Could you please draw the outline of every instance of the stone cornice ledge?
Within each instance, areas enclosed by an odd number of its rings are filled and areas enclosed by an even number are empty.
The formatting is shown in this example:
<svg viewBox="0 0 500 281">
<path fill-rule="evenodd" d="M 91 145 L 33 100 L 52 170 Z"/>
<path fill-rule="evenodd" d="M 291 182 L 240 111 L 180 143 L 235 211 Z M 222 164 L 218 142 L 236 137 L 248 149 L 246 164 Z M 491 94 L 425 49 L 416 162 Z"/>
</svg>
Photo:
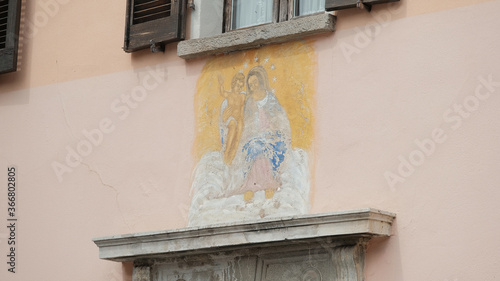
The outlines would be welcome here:
<svg viewBox="0 0 500 281">
<path fill-rule="evenodd" d="M 92 239 L 99 248 L 99 255 L 101 259 L 120 261 L 133 261 L 139 258 L 145 258 L 158 256 L 167 257 L 190 251 L 214 252 L 226 248 L 240 248 L 256 246 L 264 244 L 277 244 L 285 242 L 298 242 L 316 238 L 335 237 L 342 239 L 352 237 L 390 236 L 390 230 L 395 214 L 374 209 L 363 209 L 359 210 L 346 211 L 323 214 L 307 215 L 277 219 L 265 219 L 254 222 L 248 222 L 236 224 L 223 224 L 154 232 L 120 235 Z"/>
<path fill-rule="evenodd" d="M 260 47 L 260 46 L 273 43 L 282 43 L 287 41 L 300 39 L 304 37 L 322 33 L 335 31 L 335 25 L 336 19 L 333 15 L 326 13 L 306 16 L 279 23 L 269 24 L 228 32 L 212 37 L 193 39 L 179 42 L 177 49 L 178 56 L 185 59 L 190 59 L 205 56 Z"/>
</svg>

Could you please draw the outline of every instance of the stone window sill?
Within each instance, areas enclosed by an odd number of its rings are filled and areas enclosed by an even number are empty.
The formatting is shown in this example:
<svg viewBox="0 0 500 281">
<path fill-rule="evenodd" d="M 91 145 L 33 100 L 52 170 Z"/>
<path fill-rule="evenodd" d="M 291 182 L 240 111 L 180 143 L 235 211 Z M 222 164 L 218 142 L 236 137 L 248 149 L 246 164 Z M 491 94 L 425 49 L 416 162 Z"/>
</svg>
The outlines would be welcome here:
<svg viewBox="0 0 500 281">
<path fill-rule="evenodd" d="M 260 47 L 260 46 L 273 43 L 280 43 L 300 39 L 308 36 L 335 31 L 335 25 L 336 19 L 333 15 L 326 13 L 312 15 L 297 18 L 287 21 L 278 23 L 262 25 L 229 32 L 206 38 L 191 39 L 179 42 L 177 49 L 178 56 L 185 59 L 191 59 L 206 56 Z"/>
<path fill-rule="evenodd" d="M 349 281 L 363 281 L 364 254 L 366 242 L 373 237 L 390 236 L 392 223 L 395 217 L 392 213 L 371 209 L 360 210 L 263 220 L 236 224 L 225 224 L 146 233 L 131 234 L 99 238 L 93 240 L 99 248 L 99 255 L 101 259 L 123 262 L 134 261 L 133 281 L 195 280 L 276 280 L 272 276 L 284 276 L 288 274 L 305 278 L 300 280 L 335 280 L 343 275 Z M 320 279 L 314 279 L 313 276 L 324 276 Z"/>
</svg>

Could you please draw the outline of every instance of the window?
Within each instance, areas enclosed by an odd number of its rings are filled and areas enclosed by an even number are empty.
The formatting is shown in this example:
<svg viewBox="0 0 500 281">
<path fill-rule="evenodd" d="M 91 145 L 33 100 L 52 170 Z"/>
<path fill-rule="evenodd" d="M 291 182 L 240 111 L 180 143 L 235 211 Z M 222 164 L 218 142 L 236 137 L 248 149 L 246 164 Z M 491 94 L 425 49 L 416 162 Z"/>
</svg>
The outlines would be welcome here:
<svg viewBox="0 0 500 281">
<path fill-rule="evenodd" d="M 182 41 L 177 45 L 177 55 L 182 58 L 187 59 L 260 47 L 267 44 L 280 43 L 300 39 L 309 36 L 331 32 L 335 30 L 336 17 L 329 13 L 320 11 L 332 11 L 351 8 L 362 7 L 369 11 L 372 5 L 401 1 L 399 0 L 209 0 L 190 0 L 191 36 L 190 40 Z M 178 32 L 184 34 L 185 15 L 182 11 L 186 9 L 186 0 L 171 0 L 180 5 L 180 12 L 178 20 L 170 22 Z M 164 24 L 156 24 L 140 29 L 143 33 L 142 48 L 148 48 L 150 34 L 157 33 L 159 29 L 167 29 Z M 140 0 L 147 2 L 155 2 L 164 0 Z M 124 44 L 133 45 L 131 39 Z M 164 42 L 170 42 L 183 39 L 183 35 L 182 38 Z M 133 12 L 129 10 L 128 15 L 133 16 Z M 138 0 L 127 0 L 131 3 Z"/>
<path fill-rule="evenodd" d="M 268 23 L 272 22 L 273 18 L 273 0 L 232 0 L 232 29 L 236 29 L 260 24 Z"/>
<path fill-rule="evenodd" d="M 306 15 L 324 11 L 325 9 L 325 0 L 297 0 L 294 7 L 294 15 L 297 16 Z"/>
<path fill-rule="evenodd" d="M 0 74 L 2 73 L 13 72 L 17 70 L 17 60 L 18 49 L 19 27 L 20 23 L 21 1 L 23 0 L 0 0 Z"/>
<path fill-rule="evenodd" d="M 186 0 L 128 0 L 127 5 L 126 26 L 124 48 L 125 52 L 131 52 L 147 48 L 151 48 L 152 51 L 163 48 L 164 44 L 185 39 Z"/>
<path fill-rule="evenodd" d="M 320 12 L 325 10 L 325 0 L 225 0 L 225 31 L 227 31 L 269 23 L 273 23 L 285 21 L 294 17 Z"/>
</svg>

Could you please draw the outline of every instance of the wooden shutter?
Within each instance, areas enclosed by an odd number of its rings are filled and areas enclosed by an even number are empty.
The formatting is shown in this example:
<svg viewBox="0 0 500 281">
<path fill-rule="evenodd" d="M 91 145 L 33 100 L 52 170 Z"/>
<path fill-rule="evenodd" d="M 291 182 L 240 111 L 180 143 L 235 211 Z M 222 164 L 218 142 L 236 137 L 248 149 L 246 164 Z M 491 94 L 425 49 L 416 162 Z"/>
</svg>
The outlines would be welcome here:
<svg viewBox="0 0 500 281">
<path fill-rule="evenodd" d="M 358 0 L 325 0 L 325 10 L 328 11 L 341 10 L 343 9 L 356 8 Z M 401 1 L 399 0 L 362 0 L 363 4 L 370 6 L 377 4 L 381 4 L 385 3 Z"/>
<path fill-rule="evenodd" d="M 0 0 L 0 74 L 3 73 L 12 72 L 17 70 L 17 62 L 19 30 L 20 21 L 21 3 L 22 0 Z"/>
<path fill-rule="evenodd" d="M 126 25 L 124 48 L 125 52 L 131 52 L 150 47 L 151 39 L 156 43 L 163 44 L 183 40 L 185 36 L 186 8 L 186 0 L 128 0 L 127 8 Z"/>
</svg>

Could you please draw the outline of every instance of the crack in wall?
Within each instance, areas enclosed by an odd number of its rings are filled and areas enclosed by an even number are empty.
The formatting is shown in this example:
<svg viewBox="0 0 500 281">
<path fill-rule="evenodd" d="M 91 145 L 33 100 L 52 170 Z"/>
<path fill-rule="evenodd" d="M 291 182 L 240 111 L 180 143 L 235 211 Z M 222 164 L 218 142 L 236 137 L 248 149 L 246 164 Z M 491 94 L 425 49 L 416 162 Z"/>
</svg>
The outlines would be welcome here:
<svg viewBox="0 0 500 281">
<path fill-rule="evenodd" d="M 88 164 L 82 161 L 81 164 L 87 167 L 90 172 L 95 174 L 102 185 L 112 190 L 115 194 L 115 202 L 119 211 L 121 217 L 123 221 L 127 228 L 131 231 L 132 229 L 131 225 L 127 222 L 123 214 L 123 212 L 119 203 L 118 196 L 119 196 L 119 192 L 115 187 L 104 182 L 100 174 Z"/>
<path fill-rule="evenodd" d="M 61 103 L 61 106 L 63 113 L 66 126 L 68 129 L 68 130 L 73 137 L 74 139 L 78 139 L 77 138 L 72 129 L 69 123 L 69 122 L 66 109 L 65 104 L 62 98 L 62 94 L 60 91 L 58 96 Z"/>
</svg>

